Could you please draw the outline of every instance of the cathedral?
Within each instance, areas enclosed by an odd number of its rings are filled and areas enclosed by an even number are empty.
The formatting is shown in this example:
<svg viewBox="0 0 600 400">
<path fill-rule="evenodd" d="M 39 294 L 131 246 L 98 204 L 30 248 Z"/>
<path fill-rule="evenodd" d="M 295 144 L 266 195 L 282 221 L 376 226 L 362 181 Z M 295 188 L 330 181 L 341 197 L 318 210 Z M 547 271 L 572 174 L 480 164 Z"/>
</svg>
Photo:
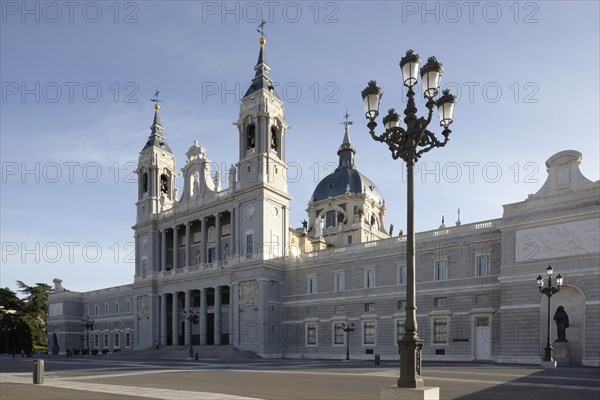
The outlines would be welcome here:
<svg viewBox="0 0 600 400">
<path fill-rule="evenodd" d="M 359 171 L 353 160 L 357 151 L 349 136 L 349 123 L 344 124 L 338 155 L 338 168 L 318 183 L 308 199 L 307 215 L 300 228 L 289 225 L 290 195 L 287 188 L 286 141 L 287 126 L 283 102 L 272 84 L 263 37 L 250 86 L 242 99 L 237 121 L 239 160 L 226 171 L 213 173 L 206 149 L 194 141 L 179 171 L 161 122 L 159 101 L 157 96 L 150 135 L 139 155 L 135 231 L 135 271 L 133 283 L 86 292 L 64 290 L 61 278 L 54 279 L 54 291 L 48 298 L 49 351 L 61 354 L 77 349 L 96 349 L 108 352 L 173 347 L 207 355 L 214 349 L 250 352 L 265 358 L 317 358 L 344 359 L 347 351 L 352 359 L 398 358 L 398 340 L 402 337 L 406 303 L 406 237 L 385 228 L 386 202 L 375 184 Z M 548 176 L 543 186 L 528 198 L 505 206 L 502 218 L 466 224 L 459 222 L 416 234 L 417 321 L 425 360 L 489 360 L 497 362 L 539 363 L 546 342 L 547 298 L 538 291 L 536 279 L 550 265 L 563 276 L 564 283 L 552 299 L 553 313 L 560 304 L 569 315 L 568 345 L 557 346 L 557 359 L 564 364 L 600 366 L 600 183 L 587 180 L 578 169 L 583 155 L 569 149 L 552 156 L 546 162 Z M 182 177 L 181 191 L 176 186 L 176 176 Z"/>
</svg>

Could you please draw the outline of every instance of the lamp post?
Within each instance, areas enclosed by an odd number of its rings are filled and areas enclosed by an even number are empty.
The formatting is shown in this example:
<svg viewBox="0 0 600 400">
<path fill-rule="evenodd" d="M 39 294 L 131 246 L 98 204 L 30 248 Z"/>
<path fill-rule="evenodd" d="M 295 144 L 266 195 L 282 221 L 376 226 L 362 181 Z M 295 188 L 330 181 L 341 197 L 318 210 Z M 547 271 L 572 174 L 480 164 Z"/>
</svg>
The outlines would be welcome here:
<svg viewBox="0 0 600 400">
<path fill-rule="evenodd" d="M 354 327 L 354 323 L 352 323 L 347 326 L 346 325 L 344 322 L 342 325 L 343 326 L 343 330 L 346 334 L 346 360 L 350 360 L 349 355 L 349 333 L 355 331 Z"/>
<path fill-rule="evenodd" d="M 563 283 L 563 277 L 559 274 L 556 278 L 556 286 L 552 286 L 552 280 L 553 268 L 549 265 L 546 270 L 548 277 L 547 284 L 544 288 L 544 280 L 540 274 L 537 278 L 537 282 L 540 293 L 544 294 L 548 297 L 547 320 L 547 338 L 543 361 L 549 362 L 553 362 L 553 348 L 550 342 L 550 320 L 551 302 L 550 300 L 552 296 L 560 291 L 560 287 Z"/>
<path fill-rule="evenodd" d="M 453 120 L 456 98 L 446 89 L 437 100 L 443 67 L 434 57 L 430 57 L 427 62 L 420 70 L 424 96 L 427 100 L 426 105 L 428 112 L 427 118 L 416 116 L 417 109 L 414 101 L 415 93 L 413 89 L 418 80 L 420 57 L 409 49 L 400 62 L 404 85 L 408 88 L 404 122 L 407 126 L 402 128 L 400 117 L 392 107 L 383 119 L 385 131 L 380 135 L 374 134 L 377 124 L 375 120 L 379 114 L 379 105 L 383 91 L 374 81 L 370 81 L 367 87 L 362 92 L 365 109 L 365 115 L 368 120 L 367 126 L 373 139 L 388 145 L 394 159 L 400 158 L 406 162 L 407 168 L 407 251 L 406 255 L 407 271 L 407 281 L 406 294 L 407 304 L 403 338 L 398 341 L 400 356 L 400 376 L 397 387 L 424 389 L 424 384 L 421 374 L 421 351 L 424 341 L 418 337 L 416 315 L 415 262 L 414 244 L 415 240 L 414 223 L 414 187 L 413 166 L 423 154 L 437 147 L 443 147 L 447 142 L 451 131 L 449 127 Z M 443 140 L 437 138 L 427 127 L 432 119 L 434 105 L 438 108 L 439 117 Z"/>
<path fill-rule="evenodd" d="M 90 352 L 90 348 L 89 350 L 90 345 L 89 330 L 93 330 L 95 322 L 88 317 L 90 316 L 86 316 L 86 317 L 82 319 L 82 324 L 86 331 L 86 335 L 87 339 L 86 346 L 87 354 L 91 353 Z"/>
</svg>

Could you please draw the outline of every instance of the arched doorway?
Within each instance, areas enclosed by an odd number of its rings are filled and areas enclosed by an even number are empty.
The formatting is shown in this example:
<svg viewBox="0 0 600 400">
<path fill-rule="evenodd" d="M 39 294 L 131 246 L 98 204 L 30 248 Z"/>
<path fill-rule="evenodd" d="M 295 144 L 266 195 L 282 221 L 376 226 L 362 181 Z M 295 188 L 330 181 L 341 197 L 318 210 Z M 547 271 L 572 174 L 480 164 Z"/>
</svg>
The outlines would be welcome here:
<svg viewBox="0 0 600 400">
<path fill-rule="evenodd" d="M 570 365 L 582 365 L 582 361 L 584 352 L 585 334 L 585 298 L 583 293 L 576 286 L 565 284 L 561 286 L 559 292 L 553 295 L 551 299 L 550 326 L 550 339 L 552 346 L 557 338 L 556 325 L 553 320 L 554 313 L 559 306 L 563 306 L 569 317 L 569 327 L 566 331 L 566 337 L 569 343 L 570 361 Z M 540 355 L 543 355 L 546 343 L 547 321 L 547 314 L 548 300 L 547 296 L 541 296 L 540 313 Z"/>
</svg>

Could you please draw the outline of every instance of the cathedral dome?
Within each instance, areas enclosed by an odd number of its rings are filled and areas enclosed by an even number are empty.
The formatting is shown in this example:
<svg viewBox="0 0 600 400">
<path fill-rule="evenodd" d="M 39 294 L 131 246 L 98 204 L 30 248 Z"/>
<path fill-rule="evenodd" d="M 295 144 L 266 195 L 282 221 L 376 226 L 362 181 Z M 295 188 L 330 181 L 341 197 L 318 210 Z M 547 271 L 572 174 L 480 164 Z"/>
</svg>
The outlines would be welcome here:
<svg viewBox="0 0 600 400">
<path fill-rule="evenodd" d="M 365 194 L 381 205 L 383 202 L 383 198 L 379 190 L 371 180 L 358 171 L 354 165 L 354 155 L 356 151 L 349 138 L 347 125 L 343 143 L 338 150 L 339 160 L 339 165 L 334 172 L 328 175 L 319 182 L 312 195 L 312 201 L 317 202 L 331 197 L 335 197 L 347 194 Z"/>
<path fill-rule="evenodd" d="M 332 173 L 322 179 L 316 187 L 312 196 L 312 200 L 316 202 L 326 199 L 330 197 L 335 197 L 343 195 L 347 192 L 354 194 L 364 193 L 380 204 L 383 202 L 383 198 L 379 190 L 372 181 L 362 174 L 354 167 L 345 167 L 339 167 Z"/>
</svg>

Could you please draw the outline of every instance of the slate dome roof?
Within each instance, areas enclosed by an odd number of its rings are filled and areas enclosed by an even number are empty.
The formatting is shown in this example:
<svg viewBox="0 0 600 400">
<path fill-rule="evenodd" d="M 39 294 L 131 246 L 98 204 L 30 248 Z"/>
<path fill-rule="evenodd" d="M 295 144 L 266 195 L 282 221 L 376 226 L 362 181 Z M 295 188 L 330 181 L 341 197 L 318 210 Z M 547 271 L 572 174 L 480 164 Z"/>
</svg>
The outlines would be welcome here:
<svg viewBox="0 0 600 400">
<path fill-rule="evenodd" d="M 379 190 L 373 182 L 356 169 L 354 165 L 354 155 L 356 151 L 349 138 L 348 131 L 348 126 L 346 126 L 346 130 L 343 142 L 338 151 L 339 159 L 339 165 L 334 172 L 328 175 L 318 183 L 312 195 L 312 201 L 317 202 L 332 197 L 340 196 L 345 194 L 347 186 L 349 186 L 349 192 L 355 194 L 365 193 L 379 203 L 383 203 L 383 198 Z"/>
</svg>

